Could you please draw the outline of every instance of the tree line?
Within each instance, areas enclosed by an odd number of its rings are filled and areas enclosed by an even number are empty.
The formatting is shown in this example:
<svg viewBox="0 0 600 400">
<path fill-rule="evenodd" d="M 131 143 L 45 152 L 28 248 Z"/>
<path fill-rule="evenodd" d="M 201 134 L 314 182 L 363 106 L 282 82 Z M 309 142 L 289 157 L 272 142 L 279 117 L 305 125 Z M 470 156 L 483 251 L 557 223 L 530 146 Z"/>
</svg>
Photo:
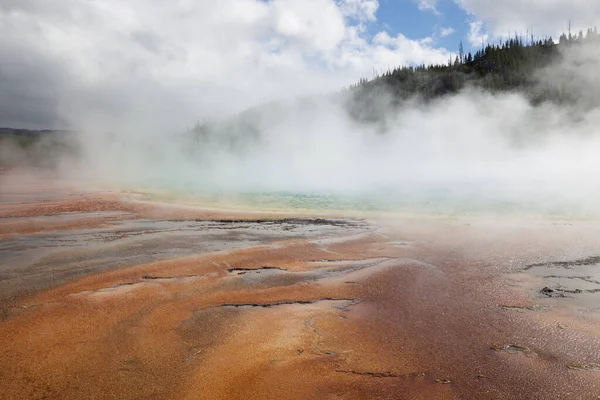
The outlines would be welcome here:
<svg viewBox="0 0 600 400">
<path fill-rule="evenodd" d="M 487 44 L 474 53 L 464 53 L 461 42 L 457 56 L 444 64 L 438 64 L 410 66 L 401 66 L 376 75 L 373 80 L 362 79 L 348 89 L 354 94 L 354 100 L 367 99 L 382 89 L 386 90 L 396 102 L 419 96 L 423 101 L 458 92 L 468 86 L 489 90 L 493 92 L 519 90 L 527 92 L 534 102 L 545 101 L 558 94 L 536 90 L 538 81 L 536 72 L 561 60 L 566 48 L 591 43 L 600 43 L 600 37 L 596 27 L 585 32 L 562 34 L 557 42 L 551 37 L 536 40 L 533 36 L 525 37 L 516 35 L 498 44 Z M 551 100 L 562 100 L 556 98 Z"/>
</svg>

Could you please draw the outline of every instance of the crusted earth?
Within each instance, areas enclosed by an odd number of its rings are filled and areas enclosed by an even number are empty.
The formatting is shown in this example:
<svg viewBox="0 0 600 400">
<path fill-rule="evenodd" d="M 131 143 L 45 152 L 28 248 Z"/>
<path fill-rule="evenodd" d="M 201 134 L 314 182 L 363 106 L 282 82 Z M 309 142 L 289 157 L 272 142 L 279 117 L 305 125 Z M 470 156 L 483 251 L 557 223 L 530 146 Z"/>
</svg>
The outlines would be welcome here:
<svg viewBox="0 0 600 400">
<path fill-rule="evenodd" d="M 502 220 L 399 217 L 350 217 L 226 211 L 145 201 L 141 195 L 92 191 L 50 180 L 0 175 L 2 187 L 0 194 L 0 399 L 139 399 L 429 399 L 596 398 L 600 388 L 597 346 L 600 329 L 596 307 L 577 303 L 577 297 L 596 296 L 599 224 L 593 221 L 561 223 L 536 219 Z"/>
</svg>

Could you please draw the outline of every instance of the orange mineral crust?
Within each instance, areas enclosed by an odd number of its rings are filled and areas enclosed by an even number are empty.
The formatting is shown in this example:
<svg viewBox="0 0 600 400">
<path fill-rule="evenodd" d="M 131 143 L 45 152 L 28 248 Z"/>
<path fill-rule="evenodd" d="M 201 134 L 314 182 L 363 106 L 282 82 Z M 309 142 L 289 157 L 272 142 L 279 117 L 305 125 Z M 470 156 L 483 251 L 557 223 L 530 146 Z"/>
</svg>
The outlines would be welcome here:
<svg viewBox="0 0 600 400">
<path fill-rule="evenodd" d="M 152 203 L 125 193 L 93 191 L 28 179 L 26 183 L 5 177 L 0 202 L 0 399 L 138 399 L 575 399 L 595 399 L 600 393 L 600 322 L 596 311 L 600 294 L 600 224 L 594 221 L 551 221 L 543 219 L 500 219 L 340 218 L 272 213 L 247 213 Z"/>
</svg>

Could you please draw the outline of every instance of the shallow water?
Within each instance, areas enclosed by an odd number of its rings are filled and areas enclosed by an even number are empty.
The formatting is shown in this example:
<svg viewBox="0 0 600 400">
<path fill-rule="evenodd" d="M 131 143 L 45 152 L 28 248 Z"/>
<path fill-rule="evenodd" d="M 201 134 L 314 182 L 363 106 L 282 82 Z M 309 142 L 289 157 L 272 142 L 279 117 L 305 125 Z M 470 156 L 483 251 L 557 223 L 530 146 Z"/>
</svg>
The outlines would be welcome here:
<svg viewBox="0 0 600 400">
<path fill-rule="evenodd" d="M 302 239 L 336 237 L 342 234 L 349 235 L 371 231 L 369 225 L 359 221 L 352 222 L 340 220 L 310 219 L 290 219 L 271 221 L 227 221 L 128 219 L 112 221 L 109 225 L 85 229 L 74 229 L 44 232 L 32 235 L 17 235 L 0 239 L 0 300 L 5 300 L 27 288 L 39 288 L 75 277 L 124 266 L 148 263 L 153 261 L 241 248 L 286 239 Z M 12 220 L 45 220 L 54 216 L 45 216 L 18 218 Z M 80 213 L 85 216 L 100 215 L 124 215 L 121 213 Z M 69 218 L 76 214 L 60 214 Z"/>
<path fill-rule="evenodd" d="M 580 198 L 531 193 L 526 196 L 506 193 L 494 192 L 491 187 L 479 187 L 475 187 L 467 191 L 454 189 L 447 187 L 423 187 L 399 189 L 399 188 L 359 194 L 311 192 L 228 192 L 179 188 L 175 189 L 155 188 L 140 190 L 146 200 L 152 200 L 212 206 L 222 208 L 273 211 L 342 212 L 412 214 L 436 216 L 461 216 L 487 214 L 510 215 L 540 215 L 554 217 L 583 219 L 600 217 L 600 207 L 590 198 Z"/>
</svg>

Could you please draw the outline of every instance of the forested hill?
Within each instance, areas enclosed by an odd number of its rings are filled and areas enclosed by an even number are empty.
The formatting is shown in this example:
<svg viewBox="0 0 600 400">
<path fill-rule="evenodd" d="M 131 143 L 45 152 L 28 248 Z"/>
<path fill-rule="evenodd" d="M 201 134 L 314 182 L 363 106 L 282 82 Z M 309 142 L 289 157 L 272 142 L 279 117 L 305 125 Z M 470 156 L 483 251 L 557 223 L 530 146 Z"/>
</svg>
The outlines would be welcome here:
<svg viewBox="0 0 600 400">
<path fill-rule="evenodd" d="M 556 43 L 551 37 L 540 40 L 515 36 L 503 43 L 485 46 L 473 54 L 460 51 L 456 58 L 443 65 L 403 66 L 380 74 L 371 80 L 364 79 L 337 95 L 302 98 L 289 102 L 274 102 L 258 106 L 226 119 L 199 123 L 189 131 L 192 142 L 203 144 L 199 146 L 189 145 L 188 149 L 222 147 L 241 154 L 256 143 L 264 139 L 265 126 L 283 124 L 284 118 L 289 118 L 295 130 L 324 115 L 321 111 L 341 104 L 352 120 L 368 124 L 373 123 L 385 133 L 389 118 L 397 118 L 407 106 L 431 101 L 456 94 L 468 88 L 473 88 L 492 93 L 505 92 L 518 92 L 534 106 L 548 101 L 580 111 L 600 107 L 600 79 L 597 72 L 600 64 L 600 36 L 596 29 L 589 29 L 587 33 L 581 32 L 575 35 L 563 34 Z M 296 115 L 305 115 L 301 120 Z"/>
<path fill-rule="evenodd" d="M 600 44 L 600 36 L 596 28 L 574 35 L 564 33 L 556 44 L 552 38 L 540 40 L 516 36 L 498 45 L 488 45 L 474 53 L 463 53 L 461 43 L 459 54 L 445 65 L 403 66 L 386 72 L 369 81 L 364 79 L 349 89 L 355 93 L 354 99 L 367 99 L 384 87 L 397 102 L 417 96 L 424 100 L 458 92 L 468 86 L 472 86 L 491 91 L 505 91 L 516 90 L 525 91 L 533 102 L 548 100 L 570 100 L 553 91 L 539 87 L 536 72 L 556 62 L 560 62 L 567 49 L 588 44 Z"/>
</svg>

